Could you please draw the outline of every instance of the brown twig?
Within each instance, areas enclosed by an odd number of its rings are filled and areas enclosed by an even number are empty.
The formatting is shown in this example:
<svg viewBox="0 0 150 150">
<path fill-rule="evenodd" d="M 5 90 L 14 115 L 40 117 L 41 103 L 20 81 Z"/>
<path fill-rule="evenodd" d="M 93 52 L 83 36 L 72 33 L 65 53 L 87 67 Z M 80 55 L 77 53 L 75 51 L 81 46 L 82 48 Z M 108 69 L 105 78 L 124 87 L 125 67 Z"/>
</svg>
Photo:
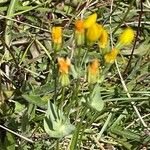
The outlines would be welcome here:
<svg viewBox="0 0 150 150">
<path fill-rule="evenodd" d="M 143 13 L 143 0 L 140 0 L 140 4 L 141 10 L 139 13 L 138 25 L 135 39 L 132 50 L 130 56 L 128 63 L 125 69 L 123 74 L 126 75 L 128 72 L 131 62 L 135 48 L 136 44 L 138 40 L 138 38 L 140 31 L 141 21 Z"/>
</svg>

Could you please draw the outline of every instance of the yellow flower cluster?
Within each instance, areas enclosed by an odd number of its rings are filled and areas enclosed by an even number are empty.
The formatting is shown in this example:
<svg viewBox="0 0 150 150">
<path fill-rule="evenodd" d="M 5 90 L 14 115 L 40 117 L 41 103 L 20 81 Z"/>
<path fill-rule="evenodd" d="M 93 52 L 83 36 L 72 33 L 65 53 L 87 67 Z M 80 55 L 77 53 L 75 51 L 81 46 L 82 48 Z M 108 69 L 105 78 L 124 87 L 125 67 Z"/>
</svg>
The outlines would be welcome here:
<svg viewBox="0 0 150 150">
<path fill-rule="evenodd" d="M 58 65 L 59 69 L 60 77 L 59 79 L 62 85 L 62 86 L 66 86 L 70 83 L 69 78 L 69 70 L 71 66 L 71 62 L 69 58 L 58 57 Z M 97 82 L 99 78 L 99 70 L 100 64 L 98 59 L 93 59 L 89 64 L 87 70 L 88 76 L 87 81 L 88 79 L 88 83 L 93 84 Z"/>
<path fill-rule="evenodd" d="M 84 20 L 76 20 L 75 25 L 75 37 L 77 45 L 81 45 L 84 44 L 84 40 L 86 35 L 86 39 L 91 43 L 95 43 L 94 42 L 98 41 L 98 44 L 100 48 L 105 48 L 107 46 L 108 40 L 108 34 L 107 32 L 102 25 L 101 25 L 96 22 L 97 18 L 97 14 L 95 13 L 91 15 L 88 18 L 83 21 Z M 85 32 L 86 30 L 86 34 Z M 85 33 L 85 37 L 84 35 Z"/>
<path fill-rule="evenodd" d="M 84 44 L 85 38 L 85 36 L 87 40 L 92 43 L 97 42 L 100 48 L 106 48 L 108 44 L 108 34 L 106 30 L 104 27 L 96 22 L 97 18 L 97 14 L 95 13 L 91 15 L 86 19 L 84 20 L 76 20 L 75 23 L 75 37 L 77 46 L 82 45 Z M 110 52 L 103 54 L 104 55 L 104 59 L 106 64 L 110 64 L 114 63 L 115 59 L 116 59 L 119 52 L 122 47 L 127 45 L 131 44 L 134 39 L 134 31 L 129 27 L 127 27 L 122 33 L 118 39 L 118 41 L 116 45 Z M 65 86 L 69 84 L 69 71 L 71 64 L 71 62 L 69 58 L 58 57 L 58 64 L 60 76 L 61 83 L 64 87 Z M 90 64 L 89 64 L 87 69 L 88 73 L 88 77 L 87 79 L 89 83 L 93 83 L 92 84 L 97 82 L 99 77 L 99 72 L 100 64 L 98 59 L 93 59 Z M 62 27 L 58 26 L 56 27 L 52 27 L 52 39 L 53 47 L 56 51 L 56 49 L 60 49 L 62 44 Z"/>
<path fill-rule="evenodd" d="M 86 36 L 87 40 L 91 42 L 92 42 L 98 41 L 98 44 L 100 48 L 105 48 L 107 46 L 108 40 L 108 34 L 107 32 L 102 25 L 101 25 L 96 22 L 97 18 L 97 14 L 95 13 L 91 15 L 84 21 L 84 26 L 86 30 L 87 28 Z"/>
<path fill-rule="evenodd" d="M 129 27 L 127 27 L 122 33 L 119 38 L 118 42 L 115 48 L 113 49 L 108 53 L 104 56 L 105 60 L 106 63 L 110 64 L 114 63 L 115 60 L 119 52 L 119 48 L 120 50 L 121 48 L 130 44 L 131 44 L 134 39 L 134 31 Z"/>
</svg>

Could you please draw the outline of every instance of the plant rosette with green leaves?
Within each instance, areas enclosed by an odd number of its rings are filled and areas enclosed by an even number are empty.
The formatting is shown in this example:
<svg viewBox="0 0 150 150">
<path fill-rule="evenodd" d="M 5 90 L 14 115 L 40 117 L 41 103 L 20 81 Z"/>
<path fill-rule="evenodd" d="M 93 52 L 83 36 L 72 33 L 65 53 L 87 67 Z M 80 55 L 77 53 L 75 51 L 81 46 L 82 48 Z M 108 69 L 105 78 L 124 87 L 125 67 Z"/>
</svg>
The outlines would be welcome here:
<svg viewBox="0 0 150 150">
<path fill-rule="evenodd" d="M 72 124 L 71 125 L 69 119 L 64 116 L 63 112 L 56 107 L 54 103 L 53 105 L 49 100 L 48 102 L 48 107 L 45 115 L 44 122 L 44 128 L 46 132 L 50 137 L 57 138 L 62 138 L 72 133 L 75 128 Z"/>
</svg>

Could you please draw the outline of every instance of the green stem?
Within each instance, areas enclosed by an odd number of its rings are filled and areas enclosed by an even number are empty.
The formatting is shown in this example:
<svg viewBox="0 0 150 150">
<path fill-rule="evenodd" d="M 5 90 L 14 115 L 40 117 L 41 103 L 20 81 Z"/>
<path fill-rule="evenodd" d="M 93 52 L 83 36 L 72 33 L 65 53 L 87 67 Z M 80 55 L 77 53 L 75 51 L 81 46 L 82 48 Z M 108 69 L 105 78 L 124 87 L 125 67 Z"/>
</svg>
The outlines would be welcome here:
<svg viewBox="0 0 150 150">
<path fill-rule="evenodd" d="M 19 67 L 23 61 L 24 61 L 28 51 L 33 43 L 34 41 L 35 40 L 31 41 L 31 42 L 26 49 L 22 57 L 21 58 L 20 62 L 19 63 Z"/>
<path fill-rule="evenodd" d="M 53 66 L 53 70 L 54 84 L 54 101 L 56 101 L 57 97 L 57 82 L 58 84 L 57 80 L 58 74 L 58 70 L 56 64 L 55 65 L 57 58 L 57 52 L 55 48 L 54 50 L 54 55 Z"/>
<path fill-rule="evenodd" d="M 13 22 L 12 20 L 8 20 L 6 21 L 5 36 L 5 41 L 8 46 L 10 46 L 11 38 L 12 40 L 12 35 L 10 34 Z M 13 18 L 12 17 L 15 11 L 16 3 L 17 5 L 17 0 L 11 0 L 9 6 L 7 13 L 7 17 L 9 18 Z"/>
<path fill-rule="evenodd" d="M 82 111 L 80 122 L 78 122 L 76 129 L 72 138 L 71 143 L 69 147 L 69 150 L 76 150 L 77 148 L 78 139 L 80 130 L 82 126 L 82 123 L 85 117 L 87 111 L 87 107 L 84 107 L 83 109 L 83 113 Z"/>
<path fill-rule="evenodd" d="M 75 107 L 77 103 L 78 105 L 78 95 L 79 89 L 80 81 L 78 78 L 74 85 L 72 91 L 73 89 L 73 91 L 72 95 L 70 99 L 71 99 L 69 105 L 67 107 L 66 114 L 70 115 L 69 114 L 70 110 L 72 107 L 73 105 Z"/>
<path fill-rule="evenodd" d="M 77 65 L 79 68 L 80 64 L 81 52 L 81 48 L 80 47 L 76 49 L 77 51 L 77 59 L 78 57 L 77 61 Z"/>
<path fill-rule="evenodd" d="M 57 139 L 56 144 L 56 150 L 59 150 L 59 139 Z"/>
<path fill-rule="evenodd" d="M 101 137 L 103 133 L 106 129 L 110 120 L 112 116 L 112 114 L 111 112 L 108 116 L 108 117 L 101 130 L 98 134 L 97 138 L 98 142 Z"/>
<path fill-rule="evenodd" d="M 62 93 L 60 103 L 60 107 L 62 111 L 63 109 L 63 103 L 65 99 L 65 87 L 63 85 L 62 89 Z"/>
<path fill-rule="evenodd" d="M 112 64 L 110 64 L 106 66 L 103 71 L 100 78 L 99 79 L 98 83 L 101 84 L 103 83 L 107 73 L 110 68 Z"/>
</svg>

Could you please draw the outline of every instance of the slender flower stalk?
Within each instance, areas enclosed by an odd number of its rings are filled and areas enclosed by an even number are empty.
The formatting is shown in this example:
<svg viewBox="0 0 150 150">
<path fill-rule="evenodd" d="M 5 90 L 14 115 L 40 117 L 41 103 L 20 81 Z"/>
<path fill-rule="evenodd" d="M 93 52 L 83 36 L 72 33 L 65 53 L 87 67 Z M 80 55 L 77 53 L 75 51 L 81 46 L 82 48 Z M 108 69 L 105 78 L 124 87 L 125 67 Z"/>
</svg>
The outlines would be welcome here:
<svg viewBox="0 0 150 150">
<path fill-rule="evenodd" d="M 96 83 L 98 81 L 99 75 L 99 67 L 100 65 L 98 59 L 94 59 L 88 66 L 88 82 L 92 84 Z"/>
<path fill-rule="evenodd" d="M 62 85 L 62 86 L 66 86 L 70 83 L 69 78 L 69 71 L 71 64 L 70 59 L 68 58 L 64 58 L 58 57 L 58 63 L 60 75 L 60 81 Z"/>
</svg>

